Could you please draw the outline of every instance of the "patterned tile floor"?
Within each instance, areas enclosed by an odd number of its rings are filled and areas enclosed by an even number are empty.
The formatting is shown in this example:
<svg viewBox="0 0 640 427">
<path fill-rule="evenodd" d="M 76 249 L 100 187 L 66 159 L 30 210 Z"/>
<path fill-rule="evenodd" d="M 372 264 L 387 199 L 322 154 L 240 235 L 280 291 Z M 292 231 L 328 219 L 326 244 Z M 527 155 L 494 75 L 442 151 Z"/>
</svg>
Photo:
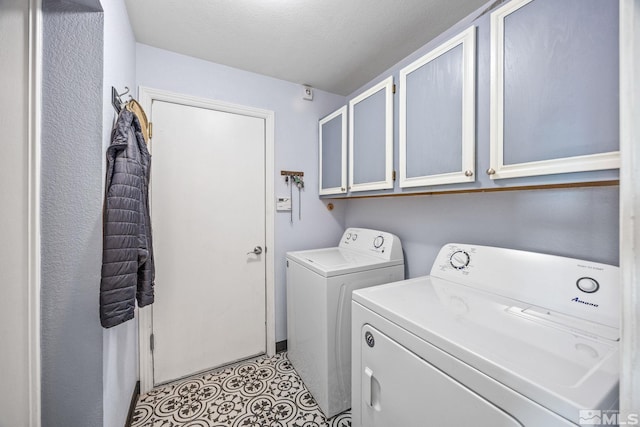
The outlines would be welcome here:
<svg viewBox="0 0 640 427">
<path fill-rule="evenodd" d="M 346 427 L 351 426 L 351 417 L 348 411 L 327 420 L 322 413 L 289 361 L 285 352 L 270 358 L 266 357 L 243 362 L 223 369 L 202 374 L 155 388 L 138 399 L 134 414 L 132 427 Z"/>
</svg>

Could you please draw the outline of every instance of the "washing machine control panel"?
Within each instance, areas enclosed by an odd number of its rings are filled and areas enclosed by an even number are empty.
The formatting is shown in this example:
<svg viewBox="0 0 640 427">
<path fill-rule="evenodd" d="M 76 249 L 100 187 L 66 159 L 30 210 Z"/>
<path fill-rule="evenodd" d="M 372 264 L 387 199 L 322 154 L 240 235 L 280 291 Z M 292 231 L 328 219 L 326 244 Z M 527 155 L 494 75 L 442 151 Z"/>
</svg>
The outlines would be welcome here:
<svg viewBox="0 0 640 427">
<path fill-rule="evenodd" d="M 339 245 L 342 248 L 347 248 L 368 254 L 371 254 L 388 260 L 403 259 L 401 244 L 398 237 L 390 233 L 378 230 L 349 228 L 344 232 Z"/>
<path fill-rule="evenodd" d="M 457 250 L 451 254 L 449 258 L 449 263 L 454 269 L 461 270 L 465 268 L 469 265 L 471 259 L 469 253 L 463 250 Z"/>
</svg>

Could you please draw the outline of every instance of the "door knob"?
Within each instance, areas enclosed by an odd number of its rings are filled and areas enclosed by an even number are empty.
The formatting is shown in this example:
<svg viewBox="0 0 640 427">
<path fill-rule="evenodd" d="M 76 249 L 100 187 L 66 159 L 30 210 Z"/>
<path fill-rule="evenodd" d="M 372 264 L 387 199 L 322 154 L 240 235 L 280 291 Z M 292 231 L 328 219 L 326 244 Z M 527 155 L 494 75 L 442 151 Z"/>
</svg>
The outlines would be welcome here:
<svg viewBox="0 0 640 427">
<path fill-rule="evenodd" d="M 261 246 L 256 246 L 253 250 L 253 251 L 247 253 L 247 254 L 251 254 L 260 255 L 262 253 L 262 249 Z"/>
</svg>

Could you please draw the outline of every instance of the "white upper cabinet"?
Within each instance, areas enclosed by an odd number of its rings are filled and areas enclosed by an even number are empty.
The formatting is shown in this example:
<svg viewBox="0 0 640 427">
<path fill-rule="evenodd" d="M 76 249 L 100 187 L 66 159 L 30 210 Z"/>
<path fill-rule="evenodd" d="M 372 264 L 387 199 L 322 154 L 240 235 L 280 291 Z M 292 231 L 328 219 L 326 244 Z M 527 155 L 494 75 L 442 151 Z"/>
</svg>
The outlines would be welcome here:
<svg viewBox="0 0 640 427">
<path fill-rule="evenodd" d="M 349 191 L 353 192 L 373 190 L 392 189 L 393 183 L 393 77 L 389 77 L 349 102 Z"/>
<path fill-rule="evenodd" d="M 444 192 L 565 185 L 589 185 L 596 182 L 615 183 L 619 176 L 619 68 L 619 3 L 613 0 L 510 0 L 489 14 L 473 14 L 478 17 L 459 24 L 436 41 L 424 46 L 412 58 L 419 58 L 411 63 L 403 61 L 390 69 L 391 76 L 348 102 L 348 122 L 344 108 L 320 121 L 320 195 L 359 197 L 364 190 L 374 195 Z M 348 148 L 344 148 L 345 123 L 348 123 Z M 394 80 L 398 85 L 397 101 L 394 92 Z M 394 102 L 398 103 L 398 112 L 394 118 Z M 396 185 L 394 168 L 399 171 Z M 393 131 L 397 119 L 398 132 Z"/>
<path fill-rule="evenodd" d="M 475 27 L 471 27 L 457 36 L 444 43 L 400 71 L 399 138 L 399 150 L 400 188 L 470 182 L 475 181 L 475 92 L 475 55 Z"/>
<path fill-rule="evenodd" d="M 347 108 L 348 107 L 344 106 L 319 121 L 319 195 L 343 194 L 347 192 Z"/>
<path fill-rule="evenodd" d="M 513 0 L 491 14 L 491 86 L 490 167 L 487 173 L 494 179 L 612 169 L 619 168 L 618 79 L 618 13 L 611 0 Z"/>
</svg>

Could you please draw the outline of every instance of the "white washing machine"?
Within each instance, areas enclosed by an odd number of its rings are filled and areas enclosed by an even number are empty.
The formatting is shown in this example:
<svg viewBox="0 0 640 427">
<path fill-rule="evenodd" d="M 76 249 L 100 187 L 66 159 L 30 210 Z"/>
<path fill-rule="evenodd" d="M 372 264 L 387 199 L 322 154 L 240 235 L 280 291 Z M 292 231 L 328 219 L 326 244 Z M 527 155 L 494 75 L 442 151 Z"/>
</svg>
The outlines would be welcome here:
<svg viewBox="0 0 640 427">
<path fill-rule="evenodd" d="M 619 381 L 619 267 L 574 259 L 505 249 L 449 243 L 442 248 L 428 276 L 361 290 L 353 292 L 352 353 L 352 427 L 481 426 L 492 427 L 511 426 L 540 427 L 616 424 Z"/>
<path fill-rule="evenodd" d="M 325 415 L 331 417 L 350 408 L 351 386 L 351 294 L 353 290 L 404 279 L 404 259 L 400 239 L 395 235 L 380 231 L 358 228 L 348 228 L 343 235 L 338 247 L 292 252 L 287 253 L 287 346 L 289 359 Z"/>
</svg>

